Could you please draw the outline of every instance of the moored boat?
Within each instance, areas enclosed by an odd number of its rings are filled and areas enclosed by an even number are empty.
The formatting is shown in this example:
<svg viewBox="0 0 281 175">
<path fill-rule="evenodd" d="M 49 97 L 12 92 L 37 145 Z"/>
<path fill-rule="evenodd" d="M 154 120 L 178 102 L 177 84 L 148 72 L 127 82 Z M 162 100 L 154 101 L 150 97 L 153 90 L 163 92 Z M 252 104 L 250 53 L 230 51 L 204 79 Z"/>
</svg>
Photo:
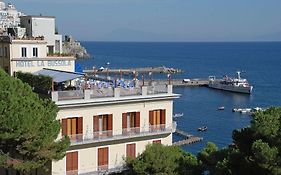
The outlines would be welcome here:
<svg viewBox="0 0 281 175">
<path fill-rule="evenodd" d="M 208 127 L 207 129 L 207 126 L 202 126 L 201 128 L 200 126 L 197 130 L 201 132 L 202 131 L 207 131 Z"/>
<path fill-rule="evenodd" d="M 209 78 L 209 82 L 208 86 L 211 88 L 223 90 L 227 91 L 243 93 L 250 94 L 252 93 L 253 86 L 250 85 L 246 79 L 242 79 L 241 76 L 241 72 L 239 71 L 237 71 L 237 76 L 236 78 L 232 78 L 227 76 L 224 76 L 223 79 L 216 79 L 215 76 L 210 76 Z"/>
</svg>

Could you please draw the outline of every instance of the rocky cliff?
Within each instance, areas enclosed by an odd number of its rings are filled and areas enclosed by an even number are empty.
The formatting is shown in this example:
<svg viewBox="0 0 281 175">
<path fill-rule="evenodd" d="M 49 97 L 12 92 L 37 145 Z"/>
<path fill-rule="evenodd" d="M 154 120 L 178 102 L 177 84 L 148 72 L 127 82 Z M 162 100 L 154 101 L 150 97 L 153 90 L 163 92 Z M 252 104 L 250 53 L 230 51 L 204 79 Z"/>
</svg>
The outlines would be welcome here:
<svg viewBox="0 0 281 175">
<path fill-rule="evenodd" d="M 77 59 L 86 59 L 91 57 L 90 54 L 88 54 L 86 49 L 82 46 L 81 46 L 80 42 L 79 42 L 76 40 L 71 36 L 65 36 L 65 40 L 63 42 L 63 47 L 62 45 L 63 51 L 63 53 L 70 54 L 76 56 Z"/>
</svg>

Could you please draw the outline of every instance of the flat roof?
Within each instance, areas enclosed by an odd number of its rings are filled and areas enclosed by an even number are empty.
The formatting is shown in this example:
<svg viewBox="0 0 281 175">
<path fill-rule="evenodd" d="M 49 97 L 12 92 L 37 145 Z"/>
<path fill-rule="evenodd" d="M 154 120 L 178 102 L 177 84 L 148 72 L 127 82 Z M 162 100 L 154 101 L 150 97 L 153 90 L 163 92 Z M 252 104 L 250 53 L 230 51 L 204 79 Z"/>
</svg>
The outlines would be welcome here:
<svg viewBox="0 0 281 175">
<path fill-rule="evenodd" d="M 20 16 L 20 18 L 55 18 L 55 16 L 48 16 L 34 15 L 28 15 L 26 16 Z"/>
</svg>

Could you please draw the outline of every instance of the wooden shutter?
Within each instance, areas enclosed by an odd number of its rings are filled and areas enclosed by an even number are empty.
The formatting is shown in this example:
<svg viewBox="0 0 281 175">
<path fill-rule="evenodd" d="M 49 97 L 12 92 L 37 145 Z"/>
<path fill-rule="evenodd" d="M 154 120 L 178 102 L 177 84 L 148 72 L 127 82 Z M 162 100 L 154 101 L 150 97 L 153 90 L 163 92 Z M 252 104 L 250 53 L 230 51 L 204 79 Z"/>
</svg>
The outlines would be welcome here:
<svg viewBox="0 0 281 175">
<path fill-rule="evenodd" d="M 76 151 L 77 152 L 66 153 L 66 171 L 73 171 L 78 170 L 78 152 Z"/>
<path fill-rule="evenodd" d="M 149 124 L 152 125 L 153 125 L 153 111 L 149 111 Z"/>
<path fill-rule="evenodd" d="M 160 124 L 166 124 L 166 110 L 164 109 L 162 111 L 161 109 L 161 114 L 160 117 L 161 115 Z"/>
<path fill-rule="evenodd" d="M 66 153 L 66 171 L 71 171 L 73 169 L 72 162 L 72 153 Z"/>
<path fill-rule="evenodd" d="M 110 114 L 108 116 L 107 126 L 108 124 L 108 130 L 112 130 L 113 128 L 113 122 L 112 124 L 113 120 L 113 116 L 114 115 Z"/>
<path fill-rule="evenodd" d="M 127 113 L 122 113 L 122 129 L 126 129 L 127 127 Z"/>
<path fill-rule="evenodd" d="M 78 170 L 78 152 L 74 152 L 72 153 L 73 163 L 73 170 Z"/>
<path fill-rule="evenodd" d="M 63 136 L 67 135 L 67 119 L 62 119 L 62 136 Z"/>
<path fill-rule="evenodd" d="M 78 117 L 77 122 L 77 134 L 83 134 L 83 117 Z"/>
<path fill-rule="evenodd" d="M 136 144 L 135 143 L 133 144 L 127 144 L 126 156 L 128 157 L 135 158 L 136 156 Z"/>
<path fill-rule="evenodd" d="M 77 133 L 77 118 L 72 118 L 71 121 L 71 135 L 76 135 Z"/>
<path fill-rule="evenodd" d="M 98 166 L 101 166 L 108 165 L 108 147 L 104 148 L 98 148 Z"/>
<path fill-rule="evenodd" d="M 93 128 L 94 126 L 93 131 L 95 132 L 99 131 L 99 116 L 94 116 L 93 119 L 94 117 L 93 122 Z"/>
<path fill-rule="evenodd" d="M 140 127 L 140 112 L 136 112 L 136 127 Z"/>
</svg>

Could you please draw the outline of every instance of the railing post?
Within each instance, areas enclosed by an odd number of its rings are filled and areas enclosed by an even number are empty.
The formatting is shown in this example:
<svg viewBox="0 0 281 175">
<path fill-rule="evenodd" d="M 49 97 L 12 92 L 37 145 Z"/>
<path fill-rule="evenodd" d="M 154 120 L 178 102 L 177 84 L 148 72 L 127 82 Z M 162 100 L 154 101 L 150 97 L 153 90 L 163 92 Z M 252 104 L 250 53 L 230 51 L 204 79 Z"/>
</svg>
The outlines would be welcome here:
<svg viewBox="0 0 281 175">
<path fill-rule="evenodd" d="M 168 94 L 172 94 L 173 92 L 173 85 L 168 85 Z"/>
<path fill-rule="evenodd" d="M 58 91 L 52 91 L 52 101 L 57 102 L 59 100 Z"/>
<path fill-rule="evenodd" d="M 116 98 L 120 97 L 120 88 L 114 88 L 114 97 Z"/>
<path fill-rule="evenodd" d="M 147 86 L 142 86 L 142 96 L 146 96 L 147 94 Z"/>
<path fill-rule="evenodd" d="M 84 91 L 84 99 L 86 100 L 90 100 L 90 91 L 92 90 L 87 89 L 85 90 Z"/>
</svg>

